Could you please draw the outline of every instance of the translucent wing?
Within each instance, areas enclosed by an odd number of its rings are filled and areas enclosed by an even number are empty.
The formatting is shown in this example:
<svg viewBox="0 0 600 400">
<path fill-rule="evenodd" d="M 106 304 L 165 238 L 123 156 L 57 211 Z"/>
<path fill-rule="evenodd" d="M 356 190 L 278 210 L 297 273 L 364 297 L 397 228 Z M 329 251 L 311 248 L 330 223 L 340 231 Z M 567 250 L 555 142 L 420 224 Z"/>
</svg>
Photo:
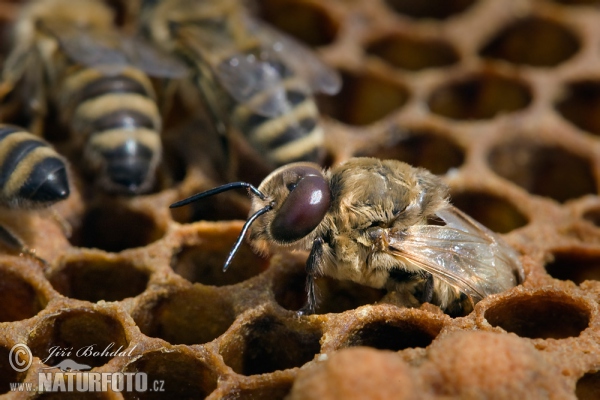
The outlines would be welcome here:
<svg viewBox="0 0 600 400">
<path fill-rule="evenodd" d="M 315 93 L 324 93 L 330 95 L 338 93 L 341 87 L 341 79 L 338 73 L 320 60 L 314 52 L 291 37 L 270 26 L 253 19 L 248 18 L 246 22 L 251 32 L 258 37 L 262 44 L 263 50 L 272 57 L 284 61 L 287 66 L 304 79 Z"/>
<path fill-rule="evenodd" d="M 210 35 L 207 31 L 190 26 L 184 26 L 177 29 L 178 39 L 183 45 L 196 59 L 201 65 L 211 71 L 226 92 L 230 94 L 235 101 L 245 104 L 250 110 L 267 117 L 275 117 L 285 114 L 290 107 L 285 94 L 282 73 L 275 63 L 257 58 L 254 54 L 238 51 L 234 40 L 227 34 L 217 33 Z M 227 58 L 219 58 L 218 53 L 227 53 Z"/>
<path fill-rule="evenodd" d="M 453 206 L 450 206 L 436 215 L 446 222 L 446 226 L 427 225 L 413 226 L 406 231 L 389 235 L 388 239 L 390 251 L 395 255 L 423 269 L 469 296 L 476 303 L 491 294 L 498 293 L 513 287 L 523 279 L 523 270 L 515 251 L 503 242 L 501 238 Z"/>
<path fill-rule="evenodd" d="M 189 73 L 187 66 L 182 62 L 170 55 L 164 52 L 138 36 L 131 37 L 123 37 L 121 47 L 127 56 L 129 62 L 134 66 L 141 69 L 151 76 L 177 79 L 186 77 Z"/>
<path fill-rule="evenodd" d="M 221 83 L 237 102 L 246 104 L 253 111 L 268 117 L 274 117 L 282 115 L 289 111 L 291 107 L 288 102 L 280 71 L 271 63 L 259 60 L 253 54 L 238 54 L 217 65 L 215 72 Z"/>
<path fill-rule="evenodd" d="M 183 63 L 169 55 L 160 51 L 141 38 L 124 36 L 116 31 L 95 31 L 62 25 L 56 27 L 46 23 L 43 28 L 58 40 L 62 49 L 72 60 L 90 67 L 105 68 L 112 70 L 128 66 L 136 67 L 153 76 L 171 78 L 182 78 L 188 74 L 187 69 Z"/>
</svg>

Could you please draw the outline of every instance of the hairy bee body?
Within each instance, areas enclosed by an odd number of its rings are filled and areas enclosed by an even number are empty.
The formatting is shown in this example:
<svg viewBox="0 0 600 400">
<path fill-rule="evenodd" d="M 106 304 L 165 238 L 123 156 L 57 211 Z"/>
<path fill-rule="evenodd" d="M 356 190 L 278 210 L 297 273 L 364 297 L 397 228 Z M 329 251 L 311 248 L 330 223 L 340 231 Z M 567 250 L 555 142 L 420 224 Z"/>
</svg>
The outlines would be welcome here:
<svg viewBox="0 0 600 400">
<path fill-rule="evenodd" d="M 368 158 L 354 158 L 328 171 L 323 175 L 330 192 L 330 204 L 315 229 L 301 238 L 289 241 L 281 239 L 281 233 L 273 232 L 274 222 L 278 215 L 277 208 L 258 219 L 251 228 L 249 236 L 250 242 L 257 251 L 269 253 L 281 246 L 310 251 L 318 242 L 318 260 L 308 273 L 345 279 L 376 288 L 383 288 L 404 294 L 406 305 L 416 306 L 426 301 L 437 305 L 451 314 L 460 314 L 488 295 L 509 289 L 523 279 L 522 268 L 514 251 L 498 236 L 451 205 L 448 199 L 448 189 L 439 178 L 422 168 L 415 168 L 403 162 Z M 260 191 L 271 194 L 267 199 L 254 198 L 251 215 L 270 201 L 285 205 L 289 190 L 289 178 L 281 169 L 273 172 L 259 187 Z M 443 226 L 430 224 L 432 220 L 443 222 Z"/>
<path fill-rule="evenodd" d="M 16 126 L 0 124 L 0 203 L 4 206 L 12 208 L 36 208 L 43 207 L 67 198 L 70 192 L 67 168 L 65 160 L 47 143 L 36 136 Z"/>
<path fill-rule="evenodd" d="M 15 28 L 15 44 L 3 71 L 3 80 L 13 86 L 20 84 L 24 96 L 32 98 L 29 102 L 35 116 L 42 120 L 47 113 L 47 103 L 53 104 L 60 114 L 60 119 L 71 131 L 72 139 L 83 146 L 84 166 L 93 173 L 101 186 L 110 191 L 137 193 L 148 190 L 153 182 L 155 169 L 161 157 L 161 145 L 160 138 L 161 120 L 151 82 L 144 71 L 125 62 L 118 34 L 113 23 L 113 14 L 105 4 L 98 0 L 36 0 L 25 6 Z"/>
<path fill-rule="evenodd" d="M 247 187 L 254 194 L 249 218 L 225 265 L 227 267 L 243 237 L 248 233 L 249 242 L 257 252 L 265 254 L 286 248 L 292 250 L 311 250 L 306 264 L 308 301 L 303 313 L 314 313 L 317 300 L 314 288 L 314 278 L 323 275 L 398 292 L 405 306 L 417 306 L 426 301 L 435 304 L 451 315 L 458 315 L 468 311 L 483 298 L 512 288 L 525 278 L 516 252 L 497 235 L 450 204 L 448 200 L 448 189 L 439 178 L 422 168 L 415 168 L 401 161 L 370 158 L 353 158 L 324 172 L 317 164 L 305 163 L 289 164 L 274 171 L 256 188 L 246 183 L 233 183 L 193 196 L 171 206 L 175 207 L 237 187 Z"/>
<path fill-rule="evenodd" d="M 240 132 L 257 152 L 264 156 L 271 165 L 278 166 L 295 161 L 309 161 L 318 162 L 322 159 L 324 135 L 319 120 L 319 113 L 312 93 L 318 91 L 336 92 L 339 88 L 338 76 L 319 62 L 314 55 L 289 38 L 283 38 L 273 30 L 268 30 L 250 17 L 238 1 L 214 1 L 162 0 L 158 1 L 146 1 L 144 28 L 149 36 L 164 49 L 180 55 L 191 67 L 194 74 L 193 78 L 213 119 L 214 124 L 222 130 Z M 310 64 L 309 68 L 303 69 L 303 64 Z"/>
</svg>

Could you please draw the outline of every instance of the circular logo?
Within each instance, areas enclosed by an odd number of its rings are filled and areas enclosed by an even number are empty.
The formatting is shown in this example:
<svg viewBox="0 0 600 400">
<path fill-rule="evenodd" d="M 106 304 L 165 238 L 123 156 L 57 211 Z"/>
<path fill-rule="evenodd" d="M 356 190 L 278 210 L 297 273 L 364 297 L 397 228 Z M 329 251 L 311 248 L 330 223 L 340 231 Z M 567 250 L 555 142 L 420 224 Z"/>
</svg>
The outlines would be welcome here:
<svg viewBox="0 0 600 400">
<path fill-rule="evenodd" d="M 31 366 L 33 358 L 32 354 L 28 346 L 24 344 L 19 343 L 12 347 L 9 354 L 9 361 L 10 365 L 15 371 L 20 372 L 24 372 Z"/>
</svg>

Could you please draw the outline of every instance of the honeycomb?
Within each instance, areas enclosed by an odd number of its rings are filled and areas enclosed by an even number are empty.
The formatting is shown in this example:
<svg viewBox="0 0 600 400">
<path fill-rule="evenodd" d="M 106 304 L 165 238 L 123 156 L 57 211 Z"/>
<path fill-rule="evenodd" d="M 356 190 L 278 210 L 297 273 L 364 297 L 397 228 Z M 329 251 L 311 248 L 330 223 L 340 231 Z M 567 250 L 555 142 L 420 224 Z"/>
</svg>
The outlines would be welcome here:
<svg viewBox="0 0 600 400">
<path fill-rule="evenodd" d="M 226 274 L 221 267 L 250 207 L 244 194 L 227 193 L 181 209 L 169 210 L 168 204 L 222 182 L 219 160 L 208 156 L 207 145 L 192 129 L 170 125 L 164 136 L 166 159 L 154 192 L 138 197 L 112 197 L 93 188 L 73 163 L 74 190 L 67 201 L 57 204 L 52 211 L 0 211 L 0 222 L 15 231 L 46 263 L 2 249 L 0 265 L 0 389 L 4 398 L 43 398 L 70 397 L 60 393 L 10 393 L 9 382 L 37 382 L 38 373 L 68 357 L 49 353 L 53 346 L 80 348 L 88 346 L 123 348 L 128 356 L 69 357 L 100 372 L 146 372 L 150 380 L 163 380 L 165 392 L 102 392 L 70 393 L 71 398 L 117 399 L 200 398 L 218 399 L 357 398 L 520 398 L 600 399 L 600 197 L 600 2 L 592 0 L 327 0 L 258 0 L 254 7 L 261 17 L 310 46 L 343 76 L 343 89 L 337 96 L 318 98 L 327 134 L 328 166 L 359 156 L 399 159 L 438 173 L 450 185 L 453 203 L 496 232 L 520 252 L 526 275 L 523 285 L 485 299 L 467 316 L 452 319 L 428 303 L 417 309 L 401 308 L 395 294 L 319 277 L 320 304 L 315 315 L 298 317 L 295 312 L 304 304 L 305 254 L 280 253 L 261 259 L 245 243 Z M 9 366 L 9 350 L 18 343 L 26 343 L 34 354 L 30 369 L 19 374 Z M 1 35 L 6 39 L 20 3 L 6 0 L 0 3 Z M 75 161 L 64 136 L 47 128 L 46 137 Z M 127 24 L 129 2 L 112 1 Z M 239 170 L 252 170 L 250 157 Z M 73 228 L 69 237 L 61 220 Z M 0 49 L 4 56 L 8 48 L 4 41 Z"/>
</svg>

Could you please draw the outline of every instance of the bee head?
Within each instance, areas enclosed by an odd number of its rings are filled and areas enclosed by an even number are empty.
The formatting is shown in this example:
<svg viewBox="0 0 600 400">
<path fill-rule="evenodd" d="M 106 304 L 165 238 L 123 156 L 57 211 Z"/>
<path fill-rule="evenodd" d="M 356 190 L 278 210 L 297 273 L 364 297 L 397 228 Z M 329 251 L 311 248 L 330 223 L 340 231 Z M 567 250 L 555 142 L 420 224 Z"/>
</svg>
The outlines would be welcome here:
<svg viewBox="0 0 600 400">
<path fill-rule="evenodd" d="M 329 208 L 331 201 L 331 192 L 327 181 L 318 165 L 310 163 L 295 163 L 281 167 L 270 174 L 261 184 L 258 189 L 246 182 L 234 182 L 195 195 L 175 203 L 169 207 L 174 208 L 183 206 L 203 198 L 236 188 L 247 188 L 254 197 L 249 217 L 245 224 L 224 265 L 224 271 L 228 268 L 243 239 L 252 226 L 250 239 L 255 248 L 260 251 L 266 250 L 270 244 L 289 245 L 299 241 L 307 236 L 321 223 Z"/>
<path fill-rule="evenodd" d="M 302 239 L 310 233 L 320 224 L 328 210 L 331 202 L 331 192 L 327 181 L 318 165 L 310 163 L 295 163 L 281 167 L 270 174 L 259 186 L 259 190 L 267 196 L 264 200 L 259 197 L 254 197 L 250 216 L 268 204 L 272 204 L 272 210 L 257 220 L 252 228 L 250 238 L 252 243 L 259 249 L 264 250 L 260 242 L 262 240 L 284 245 L 289 245 Z"/>
</svg>

